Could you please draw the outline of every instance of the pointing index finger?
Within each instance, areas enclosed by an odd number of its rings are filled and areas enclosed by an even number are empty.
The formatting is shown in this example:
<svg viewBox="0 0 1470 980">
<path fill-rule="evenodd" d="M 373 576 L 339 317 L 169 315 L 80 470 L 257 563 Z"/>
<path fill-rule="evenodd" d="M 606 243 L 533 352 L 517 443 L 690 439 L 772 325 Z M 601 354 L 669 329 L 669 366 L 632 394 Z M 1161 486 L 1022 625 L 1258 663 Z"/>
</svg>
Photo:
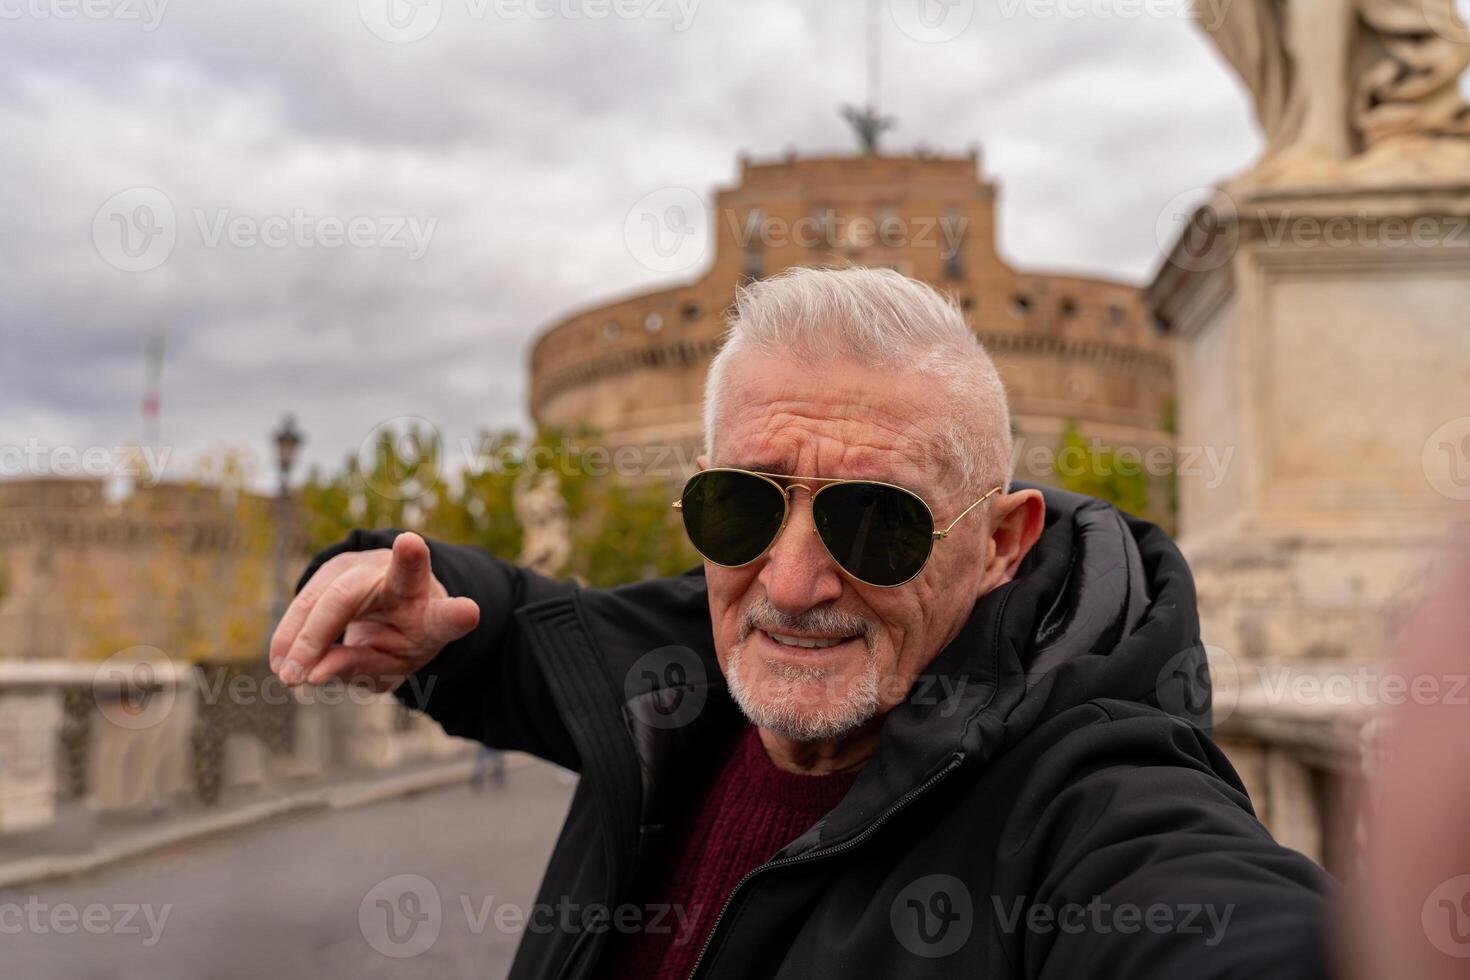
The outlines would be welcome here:
<svg viewBox="0 0 1470 980">
<path fill-rule="evenodd" d="M 412 598 L 422 594 L 427 588 L 431 577 L 429 549 L 424 539 L 414 532 L 405 532 L 394 538 L 390 563 L 385 576 L 384 587 L 387 593 L 402 598 Z"/>
</svg>

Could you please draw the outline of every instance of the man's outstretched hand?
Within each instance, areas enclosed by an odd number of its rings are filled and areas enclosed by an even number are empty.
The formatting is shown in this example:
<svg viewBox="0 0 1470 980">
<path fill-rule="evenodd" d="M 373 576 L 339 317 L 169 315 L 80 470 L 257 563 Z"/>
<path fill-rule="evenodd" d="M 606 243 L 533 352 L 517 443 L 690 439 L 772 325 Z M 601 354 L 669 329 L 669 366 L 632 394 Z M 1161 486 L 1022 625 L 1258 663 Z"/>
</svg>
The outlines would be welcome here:
<svg viewBox="0 0 1470 980">
<path fill-rule="evenodd" d="M 333 678 L 370 679 L 376 691 L 391 691 L 450 642 L 470 632 L 478 624 L 479 607 L 470 597 L 451 597 L 432 572 L 428 546 L 419 535 L 407 531 L 395 537 L 392 548 L 338 554 L 323 564 L 295 597 L 275 631 L 270 646 L 270 667 L 288 685 L 319 684 Z"/>
</svg>

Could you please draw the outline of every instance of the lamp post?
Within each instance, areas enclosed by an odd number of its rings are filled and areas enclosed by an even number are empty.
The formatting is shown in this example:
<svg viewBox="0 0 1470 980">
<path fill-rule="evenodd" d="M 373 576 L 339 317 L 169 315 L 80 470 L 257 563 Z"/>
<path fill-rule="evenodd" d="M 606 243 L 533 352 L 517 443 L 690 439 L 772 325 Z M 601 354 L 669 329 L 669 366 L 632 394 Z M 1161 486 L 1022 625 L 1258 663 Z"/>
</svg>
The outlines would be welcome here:
<svg viewBox="0 0 1470 980">
<path fill-rule="evenodd" d="M 297 427 L 294 415 L 287 413 L 273 434 L 279 478 L 277 497 L 277 527 L 274 563 L 271 615 L 272 629 L 284 615 L 287 599 L 287 556 L 292 516 L 289 483 L 289 476 L 304 437 Z"/>
</svg>

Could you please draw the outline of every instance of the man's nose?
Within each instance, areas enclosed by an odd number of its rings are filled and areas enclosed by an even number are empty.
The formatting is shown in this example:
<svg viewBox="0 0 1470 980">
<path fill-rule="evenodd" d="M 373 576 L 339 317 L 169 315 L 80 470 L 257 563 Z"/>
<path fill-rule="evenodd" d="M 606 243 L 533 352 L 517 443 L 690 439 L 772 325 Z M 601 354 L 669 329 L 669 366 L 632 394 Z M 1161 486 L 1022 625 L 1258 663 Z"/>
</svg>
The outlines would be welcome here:
<svg viewBox="0 0 1470 980">
<path fill-rule="evenodd" d="M 808 494 L 801 488 L 791 489 L 791 511 L 785 526 L 769 551 L 758 577 L 771 603 L 779 610 L 790 615 L 799 615 L 819 603 L 836 599 L 842 595 L 843 582 L 841 573 L 816 533 Z"/>
</svg>

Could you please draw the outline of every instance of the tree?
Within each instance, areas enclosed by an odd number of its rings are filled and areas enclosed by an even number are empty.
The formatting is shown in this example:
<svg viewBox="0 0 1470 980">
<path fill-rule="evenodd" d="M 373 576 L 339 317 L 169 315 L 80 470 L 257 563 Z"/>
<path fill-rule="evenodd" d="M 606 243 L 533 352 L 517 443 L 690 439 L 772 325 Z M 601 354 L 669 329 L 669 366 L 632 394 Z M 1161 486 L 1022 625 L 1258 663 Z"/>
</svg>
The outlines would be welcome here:
<svg viewBox="0 0 1470 980">
<path fill-rule="evenodd" d="M 573 433 L 546 427 L 527 436 L 512 430 L 481 431 L 469 466 L 447 473 L 437 435 L 410 430 L 379 433 L 370 460 L 347 456 L 341 470 L 328 477 L 313 469 L 300 492 L 307 555 L 340 541 L 355 527 L 411 529 L 443 542 L 476 545 L 513 562 L 521 552 L 522 532 L 514 507 L 517 479 L 530 472 L 554 472 L 565 505 L 572 554 L 558 576 L 570 576 L 589 585 L 604 586 L 681 572 L 699 562 L 671 505 L 678 490 L 666 481 L 623 476 L 613 471 L 594 431 L 583 427 Z"/>
<path fill-rule="evenodd" d="M 1062 435 L 1055 470 L 1060 485 L 1065 489 L 1103 499 L 1134 515 L 1156 519 L 1151 507 L 1149 477 L 1142 463 L 1141 454 L 1121 456 L 1115 448 L 1084 439 L 1076 420 L 1068 420 Z"/>
</svg>

